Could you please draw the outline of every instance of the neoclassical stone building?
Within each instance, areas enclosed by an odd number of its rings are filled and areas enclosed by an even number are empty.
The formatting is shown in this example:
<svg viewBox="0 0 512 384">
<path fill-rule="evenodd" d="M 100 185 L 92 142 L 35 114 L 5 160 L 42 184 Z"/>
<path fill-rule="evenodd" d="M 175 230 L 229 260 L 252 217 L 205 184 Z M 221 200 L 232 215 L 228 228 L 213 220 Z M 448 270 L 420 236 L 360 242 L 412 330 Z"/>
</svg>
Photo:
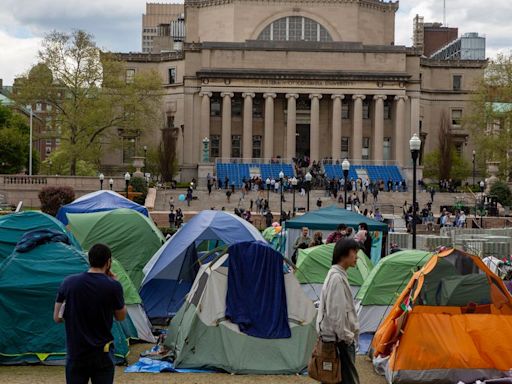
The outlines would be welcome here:
<svg viewBox="0 0 512 384">
<path fill-rule="evenodd" d="M 442 112 L 446 112 L 451 123 L 454 142 L 459 151 L 469 157 L 472 149 L 467 133 L 461 125 L 461 118 L 467 110 L 475 82 L 482 76 L 486 60 L 434 60 L 423 56 L 421 47 L 395 46 L 395 15 L 399 3 L 374 0 L 186 0 L 184 6 L 184 21 L 170 21 L 170 38 L 176 50 L 150 54 L 121 54 L 126 63 L 127 79 L 138 71 L 151 68 L 160 71 L 165 84 L 162 125 L 167 121 L 180 129 L 178 144 L 180 166 L 184 177 L 196 176 L 203 159 L 203 138 L 209 138 L 209 160 L 236 158 L 241 159 L 308 156 L 313 160 L 349 158 L 354 164 L 363 161 L 389 162 L 404 166 L 410 165 L 408 141 L 413 133 L 418 133 L 423 141 L 423 154 L 437 148 L 437 134 Z M 147 127 L 140 141 L 149 144 L 157 144 L 160 139 L 159 127 Z M 129 162 L 119 153 L 112 153 L 104 162 L 116 163 Z M 179 22 L 184 23 L 185 36 L 172 36 Z"/>
</svg>

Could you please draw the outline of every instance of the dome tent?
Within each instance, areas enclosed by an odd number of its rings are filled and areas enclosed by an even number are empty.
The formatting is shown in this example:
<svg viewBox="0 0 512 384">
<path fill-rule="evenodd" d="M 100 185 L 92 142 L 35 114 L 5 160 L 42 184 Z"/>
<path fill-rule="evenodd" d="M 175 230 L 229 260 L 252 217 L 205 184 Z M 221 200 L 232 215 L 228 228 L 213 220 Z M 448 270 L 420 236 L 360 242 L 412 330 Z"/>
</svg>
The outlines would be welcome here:
<svg viewBox="0 0 512 384">
<path fill-rule="evenodd" d="M 49 215 L 38 211 L 26 211 L 24 212 L 8 214 L 4 216 L 0 216 L 0 263 L 13 252 L 16 245 L 26 233 L 34 230 L 49 229 L 57 231 L 67 235 L 73 245 L 79 249 L 81 248 L 79 244 L 74 237 L 64 226 L 60 221 Z"/>
<path fill-rule="evenodd" d="M 328 272 L 332 265 L 332 259 L 335 243 L 331 243 L 317 246 L 305 249 L 300 249 L 298 254 L 296 276 L 308 296 L 313 300 L 318 300 L 324 282 Z M 357 264 L 355 268 L 348 268 L 347 273 L 353 296 L 355 296 L 364 282 L 368 277 L 374 266 L 362 250 L 359 250 Z"/>
<path fill-rule="evenodd" d="M 142 214 L 147 217 L 150 217 L 147 208 L 132 201 L 111 190 L 102 190 L 90 193 L 76 199 L 71 203 L 63 206 L 59 209 L 56 218 L 66 225 L 68 224 L 67 214 L 72 213 L 88 213 L 108 211 L 121 208 L 125 208 L 134 210 Z"/>
<path fill-rule="evenodd" d="M 455 249 L 445 249 L 435 255 L 418 271 L 411 278 L 387 317 L 376 332 L 372 345 L 374 352 L 374 363 L 386 376 L 388 383 L 437 383 L 474 382 L 509 377 L 512 360 L 510 356 L 510 340 L 512 336 L 512 297 L 499 277 L 492 273 L 486 265 L 477 257 Z"/>
<path fill-rule="evenodd" d="M 402 292 L 413 273 L 420 269 L 431 257 L 431 253 L 417 250 L 404 250 L 387 256 L 379 261 L 361 287 L 356 296 L 356 310 L 358 315 L 360 326 L 360 333 L 375 332 L 382 320 L 390 310 L 398 295 Z"/>
<path fill-rule="evenodd" d="M 152 220 L 131 209 L 122 208 L 103 212 L 76 214 L 67 214 L 70 229 L 85 250 L 97 243 L 104 243 L 111 248 L 113 257 L 121 264 L 138 290 L 143 277 L 143 268 L 153 255 L 165 241 L 163 236 Z"/>
<path fill-rule="evenodd" d="M 242 241 L 260 240 L 265 241 L 258 230 L 248 222 L 235 215 L 221 211 L 205 210 L 196 215 L 160 248 L 148 263 L 144 269 L 145 276 L 141 286 L 140 293 L 149 318 L 167 318 L 175 314 L 182 304 L 185 296 L 189 291 L 199 269 L 198 256 L 198 247 L 205 241 L 214 241 L 227 245 Z"/>
<path fill-rule="evenodd" d="M 66 354 L 65 341 L 65 329 L 63 324 L 56 324 L 53 319 L 53 309 L 59 286 L 67 276 L 87 271 L 88 264 L 84 254 L 74 247 L 60 242 L 49 242 L 35 247 L 26 252 L 14 251 L 0 266 L 0 364 L 9 364 L 40 363 L 53 365 L 64 363 Z M 115 343 L 115 354 L 118 362 L 124 362 L 128 351 L 128 346 L 119 322 L 114 322 L 112 330 Z M 29 232 L 23 239 L 30 238 Z"/>
<path fill-rule="evenodd" d="M 283 273 L 283 260 L 282 255 L 263 242 L 242 242 L 230 246 L 227 253 L 202 266 L 184 303 L 168 328 L 168 336 L 165 343 L 175 356 L 175 367 L 180 368 L 206 368 L 221 369 L 231 373 L 250 374 L 295 374 L 301 372 L 306 366 L 317 336 L 315 328 L 316 312 L 312 302 L 303 293 L 295 276 L 291 273 Z M 286 305 L 280 305 L 278 309 L 286 309 L 287 323 L 292 336 L 283 338 L 267 338 L 251 336 L 243 332 L 239 326 L 228 319 L 228 305 L 233 276 L 239 274 L 242 281 L 246 273 L 255 275 L 258 281 L 263 276 L 271 276 L 264 286 L 268 288 L 267 292 L 275 292 L 284 287 Z M 256 294 L 255 284 L 251 284 L 247 292 L 236 291 L 238 298 L 244 300 Z M 268 270 L 270 262 L 273 267 L 272 272 L 280 274 L 281 280 Z M 273 312 L 275 308 L 268 308 L 265 300 L 265 313 Z M 231 259 L 239 259 L 235 264 Z M 256 307 L 252 309 L 260 313 Z"/>
</svg>

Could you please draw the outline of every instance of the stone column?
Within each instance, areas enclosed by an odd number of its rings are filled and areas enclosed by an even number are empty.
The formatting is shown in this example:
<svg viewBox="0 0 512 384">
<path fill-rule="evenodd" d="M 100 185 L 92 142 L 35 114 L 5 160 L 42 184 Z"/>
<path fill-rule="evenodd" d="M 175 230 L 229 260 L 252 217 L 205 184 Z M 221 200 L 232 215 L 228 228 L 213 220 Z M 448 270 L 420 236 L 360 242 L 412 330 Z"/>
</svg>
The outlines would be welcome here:
<svg viewBox="0 0 512 384">
<path fill-rule="evenodd" d="M 265 100 L 265 106 L 264 129 L 264 158 L 269 159 L 273 157 L 274 125 L 274 99 L 278 96 L 274 93 L 264 93 L 263 96 Z"/>
<path fill-rule="evenodd" d="M 384 131 L 384 101 L 388 98 L 384 95 L 375 95 L 373 98 L 375 102 L 374 124 L 373 145 L 373 160 L 379 161 L 383 161 L 383 153 Z"/>
<path fill-rule="evenodd" d="M 344 99 L 344 95 L 338 94 L 334 94 L 330 96 L 333 101 L 332 114 L 332 145 L 331 154 L 333 161 L 340 160 L 341 150 L 342 124 L 342 100 Z"/>
<path fill-rule="evenodd" d="M 419 132 L 420 110 L 420 101 L 418 97 L 410 97 L 410 104 L 411 112 L 410 110 L 411 121 L 410 130 L 411 128 L 410 137 L 415 133 L 419 136 Z"/>
<path fill-rule="evenodd" d="M 322 97 L 322 94 L 310 94 L 309 97 L 311 100 L 310 125 L 310 157 L 311 161 L 320 161 L 320 142 L 319 112 L 320 109 L 319 102 Z"/>
<path fill-rule="evenodd" d="M 231 98 L 235 95 L 230 92 L 223 92 L 220 94 L 223 100 L 222 103 L 222 123 L 221 146 L 221 158 L 231 158 L 231 122 L 232 118 L 231 107 Z"/>
<path fill-rule="evenodd" d="M 253 98 L 255 97 L 255 93 L 242 93 L 242 97 L 244 98 L 243 125 L 243 144 L 242 159 L 252 159 L 252 147 L 253 125 Z"/>
<path fill-rule="evenodd" d="M 288 99 L 287 110 L 287 116 L 286 139 L 286 157 L 287 161 L 291 161 L 291 159 L 295 157 L 296 151 L 296 101 L 300 95 L 297 94 L 287 94 L 284 96 Z"/>
<path fill-rule="evenodd" d="M 210 99 L 212 95 L 212 92 L 200 92 L 200 96 L 202 97 L 201 103 L 200 130 L 200 143 L 206 137 L 210 140 Z M 202 157 L 200 154 L 200 160 Z"/>
<path fill-rule="evenodd" d="M 398 165 L 403 166 L 404 164 L 404 150 L 406 145 L 404 140 L 405 134 L 405 103 L 407 99 L 407 96 L 395 96 L 396 106 L 395 126 L 394 149 L 395 159 Z"/>
<path fill-rule="evenodd" d="M 362 159 L 362 148 L 363 126 L 363 100 L 367 97 L 363 95 L 353 95 L 354 105 L 353 127 L 352 144 L 352 159 L 357 161 Z"/>
</svg>

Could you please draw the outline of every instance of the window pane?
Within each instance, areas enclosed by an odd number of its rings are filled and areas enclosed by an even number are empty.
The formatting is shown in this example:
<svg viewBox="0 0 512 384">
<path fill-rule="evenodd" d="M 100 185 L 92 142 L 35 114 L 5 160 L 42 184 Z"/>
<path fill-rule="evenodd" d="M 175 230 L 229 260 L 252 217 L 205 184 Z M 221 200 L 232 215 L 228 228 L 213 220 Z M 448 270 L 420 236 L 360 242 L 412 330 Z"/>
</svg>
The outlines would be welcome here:
<svg viewBox="0 0 512 384">
<path fill-rule="evenodd" d="M 349 113 L 349 107 L 348 103 L 342 103 L 342 119 L 348 119 L 350 118 Z"/>
<path fill-rule="evenodd" d="M 220 135 L 211 135 L 210 138 L 210 156 L 211 158 L 215 158 L 219 157 L 220 151 Z"/>
<path fill-rule="evenodd" d="M 219 97 L 215 96 L 210 98 L 210 115 L 213 116 L 220 116 L 221 114 L 221 101 Z"/>
<path fill-rule="evenodd" d="M 252 157 L 255 158 L 260 158 L 261 156 L 261 150 L 262 136 L 258 135 L 255 135 L 254 134 L 252 143 L 253 147 Z"/>
<path fill-rule="evenodd" d="M 263 102 L 261 98 L 255 98 L 257 97 L 253 98 L 253 118 L 258 117 L 256 118 L 261 118 L 263 115 Z"/>
<path fill-rule="evenodd" d="M 389 101 L 385 101 L 384 104 L 384 119 L 391 119 L 391 105 Z"/>
<path fill-rule="evenodd" d="M 273 40 L 286 40 L 286 18 L 283 18 L 278 20 L 273 23 Z"/>
<path fill-rule="evenodd" d="M 258 40 L 271 40 L 271 25 L 268 25 L 260 34 L 258 38 Z"/>
<path fill-rule="evenodd" d="M 127 69 L 126 71 L 126 75 L 125 80 L 127 84 L 129 83 L 133 83 L 135 72 L 135 70 L 133 69 Z"/>
<path fill-rule="evenodd" d="M 306 18 L 305 20 L 304 27 L 304 40 L 307 41 L 316 41 L 318 40 L 317 31 L 317 24 L 315 21 Z"/>
<path fill-rule="evenodd" d="M 288 18 L 289 20 L 289 40 L 294 41 L 296 41 L 301 40 L 302 34 L 302 17 L 294 16 Z"/>
<path fill-rule="evenodd" d="M 241 116 L 242 112 L 242 99 L 240 98 L 233 98 L 232 101 L 232 116 L 239 117 Z"/>
<path fill-rule="evenodd" d="M 241 157 L 241 136 L 239 135 L 232 135 L 231 155 L 233 158 Z"/>
<path fill-rule="evenodd" d="M 363 102 L 363 119 L 369 119 L 370 117 L 370 111 L 369 102 L 365 100 Z"/>
<path fill-rule="evenodd" d="M 349 146 L 350 142 L 349 141 L 349 137 L 342 137 L 341 142 L 341 158 L 348 158 L 349 156 Z"/>
<path fill-rule="evenodd" d="M 390 160 L 391 158 L 391 139 L 390 137 L 386 137 L 384 138 L 383 153 L 383 160 Z"/>
<path fill-rule="evenodd" d="M 462 115 L 462 110 L 458 109 L 454 109 L 456 110 L 452 110 L 452 125 L 458 126 L 461 125 Z"/>
<path fill-rule="evenodd" d="M 169 68 L 168 71 L 168 78 L 169 84 L 175 84 L 176 82 L 176 68 Z"/>
<path fill-rule="evenodd" d="M 462 76 L 460 75 L 454 75 L 453 78 L 453 89 L 454 91 L 458 91 L 462 89 L 461 88 Z"/>
</svg>

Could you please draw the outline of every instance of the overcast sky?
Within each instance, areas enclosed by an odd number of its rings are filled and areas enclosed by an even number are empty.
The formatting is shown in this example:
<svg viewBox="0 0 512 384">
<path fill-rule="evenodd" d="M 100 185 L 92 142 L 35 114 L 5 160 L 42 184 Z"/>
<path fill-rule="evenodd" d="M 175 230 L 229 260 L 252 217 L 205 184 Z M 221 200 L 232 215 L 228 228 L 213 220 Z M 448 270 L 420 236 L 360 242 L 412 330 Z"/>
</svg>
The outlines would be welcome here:
<svg viewBox="0 0 512 384">
<path fill-rule="evenodd" d="M 51 30 L 66 31 L 79 28 L 94 34 L 98 46 L 111 51 L 141 51 L 141 16 L 145 11 L 146 0 L 1 0 L 0 17 L 0 78 L 4 78 L 4 84 L 11 84 L 14 77 L 26 71 L 35 61 L 42 36 Z M 487 57 L 493 57 L 498 52 L 508 53 L 511 47 L 512 25 L 512 0 L 447 0 L 447 25 L 459 28 L 459 33 L 470 32 L 479 32 L 487 37 Z M 412 45 L 412 21 L 416 13 L 424 16 L 426 21 L 443 21 L 443 0 L 402 0 L 396 19 L 396 45 Z"/>
</svg>

